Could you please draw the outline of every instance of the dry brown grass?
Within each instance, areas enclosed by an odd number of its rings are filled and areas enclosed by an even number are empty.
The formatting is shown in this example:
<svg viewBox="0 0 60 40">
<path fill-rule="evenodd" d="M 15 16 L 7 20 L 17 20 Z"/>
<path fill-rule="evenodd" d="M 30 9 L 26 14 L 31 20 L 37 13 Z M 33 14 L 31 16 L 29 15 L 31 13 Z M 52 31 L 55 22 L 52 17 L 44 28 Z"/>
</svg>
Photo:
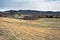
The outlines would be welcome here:
<svg viewBox="0 0 60 40">
<path fill-rule="evenodd" d="M 36 20 L 32 21 L 22 20 L 17 19 L 9 18 L 0 17 L 0 40 L 60 40 L 60 28 L 56 29 L 57 28 L 44 28 L 46 27 L 42 28 L 37 26 L 37 27 L 31 24 L 37 24 L 44 22 L 41 20 L 42 21 Z M 42 26 L 44 24 L 45 26 L 48 25 L 43 23 Z"/>
</svg>

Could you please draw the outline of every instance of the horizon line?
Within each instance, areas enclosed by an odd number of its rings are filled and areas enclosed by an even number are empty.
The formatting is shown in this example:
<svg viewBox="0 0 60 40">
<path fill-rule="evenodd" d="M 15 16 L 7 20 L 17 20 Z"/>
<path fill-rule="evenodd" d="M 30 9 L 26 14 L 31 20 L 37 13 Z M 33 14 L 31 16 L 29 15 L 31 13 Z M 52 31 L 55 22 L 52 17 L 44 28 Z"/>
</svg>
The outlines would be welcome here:
<svg viewBox="0 0 60 40">
<path fill-rule="evenodd" d="M 15 11 L 22 10 L 29 10 L 40 11 L 52 11 L 57 12 L 55 11 L 60 11 L 60 10 L 41 10 L 29 9 L 8 9 L 6 10 L 0 10 L 0 12 L 3 11 L 2 12 L 6 11 L 15 10 Z"/>
</svg>

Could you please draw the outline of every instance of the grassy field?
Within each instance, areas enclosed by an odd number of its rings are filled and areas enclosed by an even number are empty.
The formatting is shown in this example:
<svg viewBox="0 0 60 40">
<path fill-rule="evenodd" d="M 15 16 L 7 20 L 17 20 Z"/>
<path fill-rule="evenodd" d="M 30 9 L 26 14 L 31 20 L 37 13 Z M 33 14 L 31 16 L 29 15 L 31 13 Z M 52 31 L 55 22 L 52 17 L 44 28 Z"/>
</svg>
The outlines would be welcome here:
<svg viewBox="0 0 60 40">
<path fill-rule="evenodd" d="M 10 18 L 0 17 L 0 40 L 60 40 L 60 19 L 58 18 L 42 18 L 38 20 L 26 20 L 16 19 Z"/>
</svg>

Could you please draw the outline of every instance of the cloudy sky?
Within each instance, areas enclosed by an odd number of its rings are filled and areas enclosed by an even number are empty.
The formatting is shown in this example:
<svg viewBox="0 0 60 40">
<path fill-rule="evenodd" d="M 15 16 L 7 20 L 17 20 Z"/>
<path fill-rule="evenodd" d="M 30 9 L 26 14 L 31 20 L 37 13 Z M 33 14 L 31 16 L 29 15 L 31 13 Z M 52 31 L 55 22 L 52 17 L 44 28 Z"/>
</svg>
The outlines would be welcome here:
<svg viewBox="0 0 60 40">
<path fill-rule="evenodd" d="M 16 10 L 20 10 L 18 9 L 25 10 L 35 10 L 48 11 L 60 11 L 60 0 L 0 0 L 0 11 L 7 10 L 13 10 L 11 9 Z"/>
</svg>

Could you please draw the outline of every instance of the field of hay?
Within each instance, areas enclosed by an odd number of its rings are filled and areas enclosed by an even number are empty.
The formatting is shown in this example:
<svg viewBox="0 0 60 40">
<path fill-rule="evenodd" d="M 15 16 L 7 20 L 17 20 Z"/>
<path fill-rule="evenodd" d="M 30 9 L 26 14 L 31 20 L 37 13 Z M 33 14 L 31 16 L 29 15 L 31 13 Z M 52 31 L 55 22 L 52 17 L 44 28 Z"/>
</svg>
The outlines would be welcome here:
<svg viewBox="0 0 60 40">
<path fill-rule="evenodd" d="M 58 18 L 42 18 L 38 20 L 26 20 L 16 19 L 10 18 L 0 17 L 0 40 L 60 40 L 60 19 Z"/>
</svg>

